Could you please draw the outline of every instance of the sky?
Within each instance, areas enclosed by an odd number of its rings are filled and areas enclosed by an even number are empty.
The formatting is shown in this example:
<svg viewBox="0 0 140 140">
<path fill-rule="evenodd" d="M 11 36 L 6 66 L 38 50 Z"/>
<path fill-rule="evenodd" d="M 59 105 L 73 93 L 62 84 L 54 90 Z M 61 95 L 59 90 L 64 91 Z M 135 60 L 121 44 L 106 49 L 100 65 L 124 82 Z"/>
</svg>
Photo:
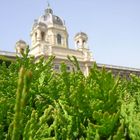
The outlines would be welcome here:
<svg viewBox="0 0 140 140">
<path fill-rule="evenodd" d="M 110 64 L 129 67 L 140 68 L 140 0 L 49 0 L 50 5 L 53 10 L 54 14 L 64 19 L 66 24 L 67 29 L 69 34 L 69 48 L 74 48 L 74 37 L 77 32 L 85 32 L 88 36 L 88 44 L 89 48 L 93 54 L 93 58 L 97 63 Z M 29 45 L 31 44 L 30 35 L 31 30 L 34 20 L 44 14 L 44 11 L 47 7 L 47 0 L 1 0 L 0 5 L 0 51 L 15 51 L 15 42 L 21 39 L 26 41 Z"/>
</svg>

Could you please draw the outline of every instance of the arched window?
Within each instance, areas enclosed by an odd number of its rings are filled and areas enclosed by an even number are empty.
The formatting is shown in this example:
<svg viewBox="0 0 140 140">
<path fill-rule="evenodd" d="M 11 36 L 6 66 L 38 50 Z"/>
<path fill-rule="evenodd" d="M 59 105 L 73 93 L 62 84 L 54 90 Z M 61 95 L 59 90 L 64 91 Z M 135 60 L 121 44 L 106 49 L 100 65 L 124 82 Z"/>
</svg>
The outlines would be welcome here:
<svg viewBox="0 0 140 140">
<path fill-rule="evenodd" d="M 83 42 L 84 45 L 86 43 L 84 39 Z"/>
<path fill-rule="evenodd" d="M 77 43 L 77 46 L 79 46 L 79 41 L 75 42 Z"/>
<path fill-rule="evenodd" d="M 62 40 L 62 38 L 60 34 L 57 34 L 57 44 L 61 44 Z"/>
<path fill-rule="evenodd" d="M 20 48 L 20 53 L 23 54 L 25 50 L 24 48 Z"/>
<path fill-rule="evenodd" d="M 35 32 L 35 41 L 37 41 L 37 32 Z"/>
<path fill-rule="evenodd" d="M 41 40 L 44 41 L 45 39 L 45 33 L 43 32 L 41 32 Z"/>
<path fill-rule="evenodd" d="M 76 47 L 77 47 L 81 46 L 78 44 L 80 43 L 79 40 L 76 42 Z"/>
</svg>

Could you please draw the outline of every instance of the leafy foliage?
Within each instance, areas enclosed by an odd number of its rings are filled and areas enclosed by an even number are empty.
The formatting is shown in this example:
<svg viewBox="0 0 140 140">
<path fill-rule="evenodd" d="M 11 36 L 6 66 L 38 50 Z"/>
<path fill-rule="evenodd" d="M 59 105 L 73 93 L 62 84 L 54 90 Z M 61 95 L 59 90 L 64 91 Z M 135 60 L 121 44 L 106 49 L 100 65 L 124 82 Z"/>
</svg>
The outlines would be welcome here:
<svg viewBox="0 0 140 140">
<path fill-rule="evenodd" d="M 140 139 L 140 87 L 140 80 L 137 76 L 132 75 L 129 81 L 120 78 L 119 76 L 114 78 L 111 72 L 106 71 L 104 67 L 99 71 L 95 63 L 90 72 L 89 76 L 85 77 L 81 71 L 78 63 L 75 57 L 68 57 L 68 60 L 73 64 L 73 72 L 68 72 L 65 62 L 61 64 L 61 71 L 58 73 L 53 70 L 53 56 L 46 60 L 42 57 L 38 62 L 34 63 L 34 58 L 28 57 L 28 49 L 26 54 L 23 54 L 23 57 L 19 58 L 8 66 L 3 62 L 0 66 L 0 140 L 77 140 L 79 139 L 84 140 L 130 140 L 128 139 L 136 140 Z"/>
</svg>

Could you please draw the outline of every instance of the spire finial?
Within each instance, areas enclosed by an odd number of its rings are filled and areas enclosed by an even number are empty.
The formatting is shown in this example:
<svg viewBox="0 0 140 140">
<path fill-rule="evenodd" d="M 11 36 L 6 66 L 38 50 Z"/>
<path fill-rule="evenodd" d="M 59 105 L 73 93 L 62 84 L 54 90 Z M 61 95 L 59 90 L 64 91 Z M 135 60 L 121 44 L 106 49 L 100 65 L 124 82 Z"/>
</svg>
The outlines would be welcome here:
<svg viewBox="0 0 140 140">
<path fill-rule="evenodd" d="M 50 8 L 50 4 L 48 0 L 47 1 L 47 7 Z"/>
<path fill-rule="evenodd" d="M 53 10 L 51 9 L 49 1 L 47 0 L 47 9 L 45 11 L 46 14 L 53 14 Z"/>
</svg>

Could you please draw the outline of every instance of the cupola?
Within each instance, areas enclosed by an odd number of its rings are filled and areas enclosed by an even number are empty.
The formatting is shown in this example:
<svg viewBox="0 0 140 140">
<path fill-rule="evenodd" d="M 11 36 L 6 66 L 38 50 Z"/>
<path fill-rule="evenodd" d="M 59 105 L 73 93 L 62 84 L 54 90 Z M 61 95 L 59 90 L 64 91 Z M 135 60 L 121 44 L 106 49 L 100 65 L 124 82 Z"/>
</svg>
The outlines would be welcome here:
<svg viewBox="0 0 140 140">
<path fill-rule="evenodd" d="M 47 9 L 45 9 L 45 13 L 46 15 L 49 14 L 53 14 L 53 10 L 51 8 L 49 3 Z"/>
<path fill-rule="evenodd" d="M 25 41 L 21 40 L 17 41 L 15 46 L 16 50 L 16 53 L 19 54 L 23 54 L 25 51 L 27 47 L 27 45 Z"/>
<path fill-rule="evenodd" d="M 49 4 L 48 7 L 46 9 L 44 14 L 38 18 L 39 19 L 34 20 L 34 22 L 31 33 L 31 53 L 34 54 L 34 53 L 38 54 L 43 51 L 45 53 L 46 53 L 45 50 L 47 50 L 48 46 L 51 47 L 55 47 L 68 48 L 68 35 L 66 27 L 63 20 L 58 16 L 54 15 L 54 13 Z"/>
<path fill-rule="evenodd" d="M 87 34 L 83 32 L 80 32 L 76 34 L 74 38 L 75 44 L 75 45 L 78 50 L 84 48 L 88 48 L 87 45 L 88 38 Z"/>
</svg>

